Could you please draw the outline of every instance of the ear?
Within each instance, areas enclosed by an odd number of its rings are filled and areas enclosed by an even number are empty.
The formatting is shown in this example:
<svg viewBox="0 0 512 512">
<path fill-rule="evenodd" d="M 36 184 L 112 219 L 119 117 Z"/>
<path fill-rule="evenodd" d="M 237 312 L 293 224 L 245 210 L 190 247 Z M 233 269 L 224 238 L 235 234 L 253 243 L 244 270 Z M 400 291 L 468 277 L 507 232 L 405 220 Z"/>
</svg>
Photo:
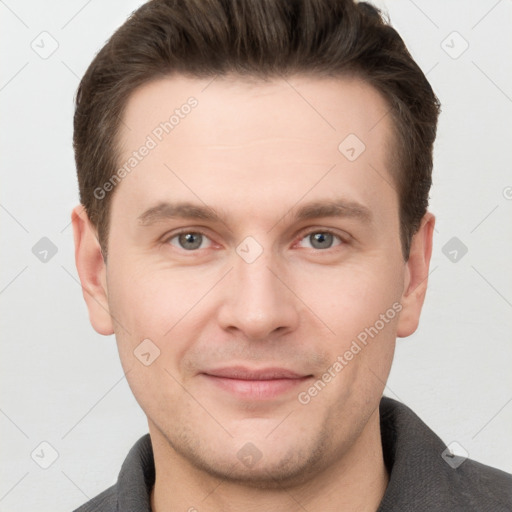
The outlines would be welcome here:
<svg viewBox="0 0 512 512">
<path fill-rule="evenodd" d="M 398 323 L 397 334 L 400 337 L 406 337 L 414 333 L 418 326 L 420 316 L 426 293 L 428 280 L 429 268 L 432 252 L 433 234 L 435 223 L 435 218 L 432 213 L 428 212 L 424 216 L 418 230 L 412 239 L 409 258 L 406 264 L 403 294 L 401 298 L 402 309 Z"/>
<path fill-rule="evenodd" d="M 92 326 L 99 334 L 110 335 L 114 333 L 112 321 L 109 310 L 106 276 L 106 266 L 98 240 L 96 231 L 89 219 L 84 207 L 80 204 L 73 209 L 71 216 L 74 236 L 75 252 L 75 261 L 82 287 L 83 294 L 89 313 L 89 318 Z"/>
</svg>

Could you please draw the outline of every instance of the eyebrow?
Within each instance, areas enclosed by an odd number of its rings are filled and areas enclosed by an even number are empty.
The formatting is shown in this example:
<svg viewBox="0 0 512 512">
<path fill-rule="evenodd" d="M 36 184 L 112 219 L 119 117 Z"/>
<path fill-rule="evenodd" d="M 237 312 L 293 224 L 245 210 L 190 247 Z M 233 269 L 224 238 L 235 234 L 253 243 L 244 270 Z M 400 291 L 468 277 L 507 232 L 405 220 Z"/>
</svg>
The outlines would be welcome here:
<svg viewBox="0 0 512 512">
<path fill-rule="evenodd" d="M 369 208 L 359 203 L 342 199 L 335 200 L 327 200 L 311 202 L 299 208 L 295 216 L 297 220 L 305 220 L 323 217 L 338 217 L 353 218 L 369 225 L 372 221 L 372 213 Z M 287 215 L 291 214 L 290 210 Z"/>
<path fill-rule="evenodd" d="M 138 218 L 139 225 L 148 226 L 158 222 L 178 218 L 186 218 L 202 220 L 208 220 L 216 222 L 222 222 L 221 217 L 212 209 L 206 206 L 197 205 L 187 202 L 172 203 L 168 202 L 162 202 L 148 209 L 141 214 Z"/>
<path fill-rule="evenodd" d="M 293 216 L 294 208 L 290 209 L 280 220 L 292 215 L 296 221 L 306 220 L 324 217 L 331 217 L 350 218 L 358 220 L 366 224 L 371 224 L 373 218 L 371 210 L 367 207 L 359 203 L 342 199 L 315 201 L 304 205 L 297 209 Z M 162 202 L 148 209 L 138 216 L 138 223 L 142 226 L 149 226 L 159 222 L 180 218 L 203 220 L 207 220 L 212 222 L 225 223 L 224 218 L 213 209 L 207 206 L 186 202 Z"/>
</svg>

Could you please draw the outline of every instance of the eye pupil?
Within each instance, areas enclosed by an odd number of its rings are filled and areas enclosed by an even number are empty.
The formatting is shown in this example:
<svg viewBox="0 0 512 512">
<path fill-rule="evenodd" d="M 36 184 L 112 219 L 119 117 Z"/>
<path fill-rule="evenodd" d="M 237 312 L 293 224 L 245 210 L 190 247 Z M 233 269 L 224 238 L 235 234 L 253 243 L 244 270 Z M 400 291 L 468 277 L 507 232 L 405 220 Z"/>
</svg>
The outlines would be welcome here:
<svg viewBox="0 0 512 512">
<path fill-rule="evenodd" d="M 198 233 L 184 233 L 179 235 L 179 242 L 182 247 L 187 250 L 191 250 L 196 249 L 200 247 L 202 242 L 202 235 Z"/>
<path fill-rule="evenodd" d="M 310 236 L 311 245 L 315 248 L 319 249 L 323 249 L 328 248 L 332 245 L 333 241 L 333 235 L 329 233 L 318 232 L 311 235 Z"/>
</svg>

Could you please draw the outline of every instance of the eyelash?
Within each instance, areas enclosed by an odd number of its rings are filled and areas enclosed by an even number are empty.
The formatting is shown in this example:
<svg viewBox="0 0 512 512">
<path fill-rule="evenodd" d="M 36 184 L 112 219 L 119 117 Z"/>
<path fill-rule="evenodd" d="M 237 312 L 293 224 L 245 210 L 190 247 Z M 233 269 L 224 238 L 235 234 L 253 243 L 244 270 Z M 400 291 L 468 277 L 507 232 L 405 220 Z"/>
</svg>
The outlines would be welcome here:
<svg viewBox="0 0 512 512">
<path fill-rule="evenodd" d="M 348 237 L 343 237 L 338 233 L 333 230 L 326 228 L 320 229 L 311 229 L 308 231 L 301 232 L 297 241 L 301 241 L 306 237 L 316 233 L 329 234 L 339 239 L 340 243 L 337 245 L 324 249 L 320 249 L 310 248 L 318 252 L 327 252 L 338 247 L 348 244 Z M 171 240 L 183 234 L 199 234 L 209 239 L 211 239 L 206 232 L 200 229 L 182 229 L 165 238 L 162 243 L 165 245 L 170 244 Z M 199 249 L 187 251 L 186 249 L 180 248 L 183 252 L 192 254 L 197 253 Z"/>
</svg>

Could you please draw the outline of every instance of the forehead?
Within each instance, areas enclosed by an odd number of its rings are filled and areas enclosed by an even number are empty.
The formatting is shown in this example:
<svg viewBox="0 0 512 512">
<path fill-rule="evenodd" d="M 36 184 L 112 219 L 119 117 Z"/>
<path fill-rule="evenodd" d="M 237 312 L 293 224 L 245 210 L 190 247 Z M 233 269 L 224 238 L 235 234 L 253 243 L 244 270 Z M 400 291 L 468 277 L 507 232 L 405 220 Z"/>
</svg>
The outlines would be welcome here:
<svg viewBox="0 0 512 512">
<path fill-rule="evenodd" d="M 127 177 L 118 187 L 124 189 L 118 202 L 134 205 L 168 199 L 180 194 L 188 199 L 214 202 L 219 199 L 250 208 L 256 205 L 249 200 L 260 195 L 269 201 L 296 200 L 310 191 L 328 194 L 342 183 L 355 199 L 364 200 L 364 196 L 370 194 L 376 197 L 390 185 L 389 161 L 393 136 L 389 107 L 378 91 L 358 78 L 322 78 L 306 76 L 295 76 L 264 81 L 231 76 L 204 79 L 190 78 L 177 75 L 155 80 L 137 89 L 130 97 L 125 110 L 119 134 L 120 167 L 125 165 Z"/>
<path fill-rule="evenodd" d="M 171 121 L 174 139 L 202 145 L 230 142 L 234 145 L 254 138 L 259 130 L 261 139 L 278 138 L 284 135 L 317 142 L 326 137 L 335 142 L 348 133 L 355 133 L 364 142 L 377 142 L 381 135 L 388 136 L 391 129 L 390 118 L 384 119 L 390 108 L 380 93 L 358 77 L 318 77 L 301 75 L 265 80 L 230 75 L 201 79 L 175 75 L 154 80 L 136 89 L 129 98 L 125 109 L 119 139 L 128 147 L 138 143 L 141 132 L 159 136 L 158 126 L 163 122 Z M 198 106 L 190 109 L 186 106 L 193 98 Z M 190 113 L 194 113 L 192 121 L 181 123 Z M 201 140 L 197 140 L 198 130 L 201 130 Z M 191 125 L 195 130 L 187 130 L 186 125 Z"/>
</svg>

